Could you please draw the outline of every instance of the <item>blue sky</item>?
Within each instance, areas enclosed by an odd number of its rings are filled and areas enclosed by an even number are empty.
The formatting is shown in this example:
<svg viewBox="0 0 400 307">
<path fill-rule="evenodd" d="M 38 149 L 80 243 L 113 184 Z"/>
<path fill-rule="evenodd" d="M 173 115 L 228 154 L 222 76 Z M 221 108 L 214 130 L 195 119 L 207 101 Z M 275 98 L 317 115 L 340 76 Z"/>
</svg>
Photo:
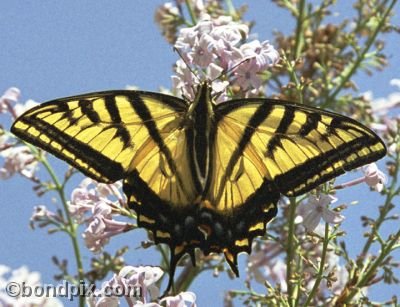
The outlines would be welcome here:
<svg viewBox="0 0 400 307">
<path fill-rule="evenodd" d="M 170 87 L 171 66 L 178 57 L 161 36 L 153 20 L 155 8 L 164 1 L 135 0 L 103 1 L 40 1 L 34 0 L 24 1 L 2 0 L 0 4 L 0 38 L 1 46 L 0 71 L 0 93 L 13 85 L 21 89 L 23 101 L 30 99 L 41 101 L 92 91 L 123 88 L 127 85 L 135 85 L 145 90 L 157 91 L 159 86 Z M 28 181 L 17 177 L 0 183 L 0 214 L 2 221 L 0 228 L 0 240 L 3 244 L 0 263 L 16 268 L 23 264 L 28 265 L 31 270 L 40 271 L 44 282 L 51 283 L 55 269 L 49 260 L 54 253 L 61 258 L 71 259 L 71 268 L 75 266 L 69 241 L 64 234 L 47 235 L 42 229 L 31 231 L 28 224 L 34 205 L 45 204 L 51 208 L 51 195 L 36 199 Z M 294 26 L 286 13 L 265 0 L 252 3 L 246 16 L 247 20 L 255 20 L 256 24 L 252 33 L 257 33 L 260 40 L 272 39 L 272 30 L 287 32 Z M 390 79 L 399 78 L 398 69 L 400 62 L 398 55 L 399 36 L 391 35 L 388 44 L 390 65 L 388 69 L 372 77 L 358 76 L 360 91 L 373 90 L 375 97 L 385 96 L 395 89 L 389 86 Z M 215 279 L 206 273 L 197 279 L 192 288 L 197 294 L 200 306 L 223 299 L 223 289 L 242 288 L 242 280 L 230 280 L 224 277 Z M 379 199 L 364 186 L 342 194 L 340 201 L 348 203 L 356 199 L 365 204 L 365 213 L 375 214 Z M 359 206 L 346 211 L 347 220 L 344 225 L 347 232 L 353 238 L 356 246 L 362 233 L 359 221 Z M 113 242 L 111 249 L 127 244 L 133 250 L 145 236 L 143 232 L 125 234 Z M 131 251 L 126 258 L 132 264 L 157 264 L 159 259 L 148 252 Z M 389 298 L 400 289 L 392 289 L 373 292 L 376 298 Z M 60 175 L 66 168 L 65 164 L 52 159 Z M 341 1 L 340 11 L 344 14 L 348 13 L 349 3 Z M 241 269 L 243 277 L 246 271 L 243 265 Z M 81 177 L 76 176 L 75 183 L 79 182 Z M 91 256 L 87 252 L 85 262 Z M 331 16 L 332 21 L 339 17 Z"/>
</svg>

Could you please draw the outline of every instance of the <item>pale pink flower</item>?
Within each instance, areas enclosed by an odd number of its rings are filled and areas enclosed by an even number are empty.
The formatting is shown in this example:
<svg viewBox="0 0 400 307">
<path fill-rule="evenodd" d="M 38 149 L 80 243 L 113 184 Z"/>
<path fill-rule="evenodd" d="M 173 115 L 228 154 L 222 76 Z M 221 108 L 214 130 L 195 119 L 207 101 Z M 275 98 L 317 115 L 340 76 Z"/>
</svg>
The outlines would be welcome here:
<svg viewBox="0 0 400 307">
<path fill-rule="evenodd" d="M 229 54 L 234 54 L 232 51 L 243 36 L 247 37 L 248 29 L 246 25 L 231 21 L 231 19 L 223 21 L 219 19 L 214 20 L 208 15 L 204 14 L 196 26 L 189 28 L 185 28 L 181 29 L 177 40 L 174 47 L 176 48 L 188 63 L 197 65 L 201 68 L 205 68 L 213 59 L 215 64 L 220 64 L 220 56 L 229 57 Z M 224 59 L 223 63 L 227 63 L 229 59 Z M 230 52 L 225 53 L 226 49 Z M 228 69 L 227 65 L 224 69 Z"/>
<path fill-rule="evenodd" d="M 165 302 L 166 306 L 167 307 L 195 307 L 196 305 L 195 301 L 196 299 L 196 295 L 192 292 L 182 292 L 178 294 L 179 295 L 166 297 L 160 300 L 160 304 L 161 303 Z"/>
<path fill-rule="evenodd" d="M 387 147 L 387 150 L 389 154 L 393 156 L 398 152 L 400 151 L 400 144 L 395 142 L 395 143 L 392 144 Z"/>
<path fill-rule="evenodd" d="M 12 145 L 7 142 L 9 138 L 8 135 L 4 134 L 0 134 L 0 153 L 3 150 L 7 149 L 5 148 L 10 148 Z"/>
<path fill-rule="evenodd" d="M 112 184 L 106 184 L 100 183 L 90 178 L 85 178 L 79 185 L 76 189 L 73 190 L 71 196 L 71 200 L 68 205 L 68 209 L 72 216 L 76 219 L 78 223 L 82 223 L 86 222 L 85 218 L 85 214 L 93 211 L 95 206 L 101 204 L 105 204 L 110 207 L 117 206 L 113 201 L 108 198 L 115 197 L 120 203 L 124 202 L 122 194 L 120 193 L 120 189 L 123 184 L 119 181 Z"/>
<path fill-rule="evenodd" d="M 318 196 L 312 195 L 308 196 L 308 201 L 305 203 L 301 203 L 298 208 L 296 220 L 297 223 L 302 222 L 308 231 L 313 231 L 317 227 L 320 222 L 321 218 L 327 223 L 334 224 L 340 223 L 344 220 L 344 216 L 339 213 L 329 209 L 329 205 L 337 201 L 337 199 L 331 195 L 322 194 Z"/>
<path fill-rule="evenodd" d="M 195 95 L 194 89 L 197 87 L 197 81 L 195 77 L 191 71 L 187 67 L 183 60 L 179 59 L 176 63 L 175 68 L 176 75 L 171 76 L 173 87 L 177 93 L 177 94 L 182 96 L 187 99 L 192 100 L 194 99 Z"/>
<path fill-rule="evenodd" d="M 131 228 L 130 224 L 113 220 L 111 212 L 112 210 L 110 206 L 104 203 L 99 202 L 92 209 L 92 217 L 87 220 L 88 226 L 82 235 L 85 241 L 86 246 L 93 252 L 100 252 L 104 246 L 108 243 L 110 238 L 114 236 L 127 231 Z"/>
<path fill-rule="evenodd" d="M 139 286 L 142 291 L 142 301 L 145 303 L 155 299 L 159 296 L 160 292 L 159 288 L 157 287 L 156 282 L 161 278 L 164 273 L 159 267 L 149 266 L 140 266 L 136 267 L 130 266 L 126 266 L 122 268 L 118 275 L 118 278 L 122 284 L 126 285 L 135 286 Z"/>
<path fill-rule="evenodd" d="M 233 44 L 237 44 L 241 38 L 247 39 L 249 32 L 249 26 L 242 22 L 238 22 L 233 20 L 232 16 L 222 15 L 214 19 L 213 20 L 213 25 L 217 26 L 214 30 L 215 39 L 222 38 L 227 41 L 229 41 Z M 240 39 L 233 33 L 240 33 L 241 37 Z M 232 35 L 225 36 L 223 33 L 231 33 Z M 224 28 L 225 25 L 228 28 Z"/>
<path fill-rule="evenodd" d="M 235 77 L 235 84 L 239 85 L 243 90 L 245 90 L 256 89 L 260 87 L 262 83 L 262 81 L 259 75 L 259 71 L 257 67 L 254 63 L 255 62 L 245 62 L 243 63 L 237 67 L 234 73 Z"/>
<path fill-rule="evenodd" d="M 160 292 L 155 283 L 162 277 L 163 272 L 159 267 L 145 266 L 134 267 L 132 266 L 127 266 L 122 268 L 118 275 L 116 274 L 108 281 L 104 282 L 101 288 L 95 291 L 94 295 L 88 298 L 87 302 L 89 306 L 94 307 L 119 306 L 119 301 L 118 297 L 122 297 L 128 302 L 129 306 L 154 307 L 159 307 L 163 306 L 172 307 L 195 307 L 196 294 L 189 292 L 182 292 L 175 296 L 165 297 L 159 301 L 160 304 L 154 302 L 158 297 Z M 123 291 L 123 295 L 114 296 L 109 294 L 110 289 L 115 289 L 116 293 Z"/>
<path fill-rule="evenodd" d="M 110 238 L 114 236 L 132 229 L 132 225 L 128 223 L 113 220 L 113 215 L 119 213 L 120 204 L 124 201 L 120 192 L 121 182 L 117 182 L 113 184 L 105 184 L 99 183 L 89 178 L 85 178 L 77 188 L 73 190 L 70 203 L 68 205 L 68 209 L 71 214 L 79 224 L 85 223 L 88 225 L 83 234 L 86 246 L 93 252 L 97 252 L 101 251 L 104 245 L 108 243 Z M 110 200 L 110 197 L 117 198 L 117 201 Z"/>
<path fill-rule="evenodd" d="M 34 174 L 37 168 L 38 162 L 35 157 L 27 146 L 10 147 L 0 151 L 0 156 L 4 158 L 5 162 L 2 168 L 0 168 L 0 179 L 8 179 L 14 175 L 14 174 L 19 173 L 28 178 L 34 178 Z"/>
<path fill-rule="evenodd" d="M 0 98 L 0 113 L 4 113 L 9 111 L 12 106 L 12 104 L 16 104 L 18 102 L 20 95 L 20 91 L 19 89 L 15 87 L 10 87 L 12 88 L 7 89 L 4 93 Z"/>
<path fill-rule="evenodd" d="M 197 14 L 201 14 L 205 9 L 204 1 L 202 0 L 193 0 L 192 2 L 193 8 Z M 180 0 L 180 2 L 185 2 L 185 0 Z"/>
<path fill-rule="evenodd" d="M 381 192 L 382 191 L 384 186 L 387 182 L 387 178 L 383 172 L 379 170 L 375 162 L 362 167 L 362 170 L 365 176 L 365 181 L 370 187 L 379 192 Z"/>
<path fill-rule="evenodd" d="M 86 302 L 89 307 L 116 307 L 120 306 L 119 298 L 115 296 L 105 296 L 107 295 L 102 296 L 102 292 L 99 290 L 94 291 L 94 295 L 86 297 Z"/>
<path fill-rule="evenodd" d="M 381 116 L 385 114 L 394 108 L 399 107 L 400 105 L 400 92 L 396 92 L 389 94 L 387 97 L 383 98 L 378 98 L 374 100 L 373 101 L 371 105 L 372 109 L 372 112 L 377 115 Z"/>
<path fill-rule="evenodd" d="M 247 39 L 249 31 L 249 27 L 245 24 L 233 21 L 231 16 L 221 16 L 213 21 L 215 26 L 210 34 L 215 40 L 215 52 L 218 56 L 219 65 L 226 71 L 241 61 L 243 57 L 238 45 L 242 39 Z"/>
<path fill-rule="evenodd" d="M 195 53 L 196 48 L 198 48 L 200 40 L 202 35 L 208 35 L 211 31 L 213 27 L 212 21 L 207 14 L 203 19 L 198 22 L 196 26 L 187 28 L 180 29 L 178 37 L 176 42 L 174 46 L 180 53 L 188 63 L 193 63 L 193 57 Z M 208 40 L 210 43 L 212 41 Z"/>
<path fill-rule="evenodd" d="M 260 43 L 257 39 L 249 43 L 245 44 L 240 47 L 240 51 L 242 55 L 242 60 L 247 59 L 247 61 L 239 65 L 236 69 L 234 73 L 235 79 L 235 83 L 240 86 L 244 90 L 256 90 L 255 94 L 258 94 L 262 81 L 260 77 L 260 73 L 266 69 L 274 65 L 278 62 L 279 58 L 279 54 L 267 40 L 262 43 Z"/>
<path fill-rule="evenodd" d="M 88 189 L 89 185 L 93 184 L 95 182 L 90 178 L 85 178 L 79 185 L 78 187 L 73 190 L 71 196 L 71 200 L 68 204 L 68 209 L 72 216 L 80 223 L 84 223 L 84 214 L 89 211 L 91 211 L 93 206 L 101 200 L 97 193 L 95 189 Z"/>
<path fill-rule="evenodd" d="M 256 89 L 256 95 L 261 88 L 262 82 L 260 76 L 261 72 L 275 64 L 279 59 L 279 54 L 268 41 L 261 43 L 258 41 L 253 41 L 240 46 L 241 41 L 247 39 L 249 30 L 248 26 L 242 23 L 232 21 L 232 18 L 226 16 L 215 19 L 204 13 L 196 26 L 188 28 L 184 28 L 180 30 L 175 46 L 181 56 L 199 78 L 197 79 L 189 69 L 178 60 L 175 69 L 177 74 L 172 77 L 175 90 L 181 91 L 183 95 L 191 100 L 194 98 L 194 90 L 200 79 L 210 80 L 216 82 L 215 78 L 221 77 L 221 72 L 213 78 L 215 70 L 210 68 L 211 63 L 223 71 L 229 72 L 228 77 L 234 80 L 227 80 L 215 86 L 218 90 L 213 87 L 213 94 L 219 97 L 218 101 L 225 100 L 228 96 L 225 89 L 227 84 L 232 81 L 238 85 L 244 90 L 251 90 Z M 229 69 L 233 69 L 231 75 Z"/>
<path fill-rule="evenodd" d="M 33 213 L 30 219 L 30 227 L 34 229 L 36 224 L 40 227 L 44 227 L 48 225 L 53 223 L 58 224 L 63 223 L 63 221 L 61 217 L 53 212 L 49 211 L 46 207 L 42 205 L 43 206 L 35 206 L 34 209 Z"/>
<path fill-rule="evenodd" d="M 203 68 L 205 68 L 214 60 L 215 56 L 213 52 L 215 47 L 215 41 L 211 36 L 207 34 L 202 34 L 199 39 L 197 43 L 193 46 L 192 59 L 192 63 L 199 66 Z"/>
<path fill-rule="evenodd" d="M 155 283 L 162 277 L 163 272 L 159 267 L 145 266 L 134 267 L 132 266 L 126 266 L 121 269 L 119 273 L 114 275 L 111 279 L 103 283 L 101 288 L 95 291 L 94 296 L 90 297 L 88 301 L 89 305 L 94 307 L 111 306 L 118 306 L 119 301 L 117 297 L 123 297 L 128 302 L 129 306 L 160 306 L 156 303 L 150 303 L 158 298 L 160 292 Z M 109 295 L 113 293 L 116 295 Z"/>
<path fill-rule="evenodd" d="M 229 82 L 218 79 L 221 75 L 223 71 L 223 68 L 213 63 L 212 63 L 208 66 L 207 71 L 207 75 L 209 76 L 210 80 L 214 80 L 211 85 L 213 93 L 216 95 L 216 101 L 218 102 L 222 102 L 227 100 L 228 98 L 226 90 L 229 85 Z"/>
<path fill-rule="evenodd" d="M 345 188 L 356 185 L 363 182 L 367 183 L 370 187 L 376 191 L 380 192 L 382 191 L 384 186 L 387 182 L 387 178 L 385 174 L 381 171 L 379 169 L 376 164 L 377 163 L 373 163 L 366 165 L 361 168 L 365 176 L 350 181 L 342 184 L 335 187 L 336 189 L 340 189 Z"/>
<path fill-rule="evenodd" d="M 257 40 L 255 40 L 240 46 L 240 51 L 242 52 L 244 59 L 250 59 L 251 61 L 255 66 L 257 71 L 261 71 L 267 68 L 272 66 L 278 62 L 279 58 L 279 54 L 268 41 L 261 42 Z"/>
<path fill-rule="evenodd" d="M 226 24 L 222 25 L 215 26 L 211 32 L 210 35 L 214 38 L 217 43 L 226 47 L 229 46 L 237 46 L 242 38 L 246 38 L 249 30 L 247 25 L 234 22 L 233 23 L 231 19 L 230 22 Z M 214 23 L 218 23 L 217 19 Z"/>
</svg>

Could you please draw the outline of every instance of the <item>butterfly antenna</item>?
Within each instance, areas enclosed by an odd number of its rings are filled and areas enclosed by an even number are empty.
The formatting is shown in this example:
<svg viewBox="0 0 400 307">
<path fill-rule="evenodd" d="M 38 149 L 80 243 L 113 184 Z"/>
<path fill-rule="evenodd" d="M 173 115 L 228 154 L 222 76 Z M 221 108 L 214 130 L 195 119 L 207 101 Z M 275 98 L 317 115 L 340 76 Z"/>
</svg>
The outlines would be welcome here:
<svg viewBox="0 0 400 307">
<path fill-rule="evenodd" d="M 220 75 L 219 75 L 210 82 L 212 82 L 216 80 L 216 79 L 220 79 L 221 77 L 225 75 L 226 76 L 233 72 L 236 69 L 241 65 L 246 62 L 248 62 L 252 59 L 250 58 L 246 58 L 237 63 L 226 71 L 222 71 Z"/>
<path fill-rule="evenodd" d="M 188 69 L 192 74 L 195 78 L 196 80 L 197 78 L 198 83 L 201 83 L 201 81 L 198 77 L 196 73 L 194 72 L 189 64 L 183 56 L 181 52 L 176 48 L 174 46 L 173 50 L 177 52 L 179 56 L 185 64 L 186 65 Z"/>
</svg>

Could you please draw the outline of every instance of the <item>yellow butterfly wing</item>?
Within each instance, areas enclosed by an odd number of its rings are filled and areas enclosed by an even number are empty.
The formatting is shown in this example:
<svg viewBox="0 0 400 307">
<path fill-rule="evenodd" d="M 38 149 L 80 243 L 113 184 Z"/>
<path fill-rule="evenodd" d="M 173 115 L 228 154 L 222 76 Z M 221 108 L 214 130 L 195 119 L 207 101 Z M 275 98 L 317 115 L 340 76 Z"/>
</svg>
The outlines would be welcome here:
<svg viewBox="0 0 400 307">
<path fill-rule="evenodd" d="M 266 225 L 277 214 L 277 205 L 280 195 L 295 196 L 302 194 L 347 171 L 379 159 L 385 155 L 386 149 L 381 139 L 365 126 L 347 117 L 318 109 L 277 100 L 263 99 L 247 99 L 223 102 L 215 107 L 215 119 L 216 123 L 213 142 L 213 157 L 212 172 L 207 187 L 206 202 L 212 205 L 214 215 L 222 216 L 226 228 L 224 235 L 231 240 L 219 240 L 216 235 L 209 238 L 209 246 L 215 245 L 215 251 L 223 251 L 232 270 L 238 275 L 237 264 L 237 254 L 243 251 L 250 253 L 252 240 L 257 236 L 265 235 Z"/>
<path fill-rule="evenodd" d="M 105 91 L 58 99 L 42 104 L 28 111 L 16 120 L 12 127 L 11 131 L 22 139 L 42 148 L 67 162 L 88 176 L 100 182 L 110 183 L 125 178 L 134 170 L 138 173 L 151 189 L 163 199 L 170 200 L 177 204 L 186 204 L 192 201 L 195 188 L 190 176 L 186 176 L 188 160 L 186 156 L 184 132 L 180 129 L 179 124 L 187 110 L 186 102 L 178 98 L 155 93 L 135 91 Z"/>
<path fill-rule="evenodd" d="M 231 101 L 218 105 L 216 112 L 218 123 L 215 139 L 215 152 L 214 171 L 208 197 L 221 212 L 240 206 L 261 187 L 274 189 L 287 196 L 296 196 L 307 192 L 321 184 L 347 171 L 382 158 L 386 152 L 385 145 L 377 135 L 368 128 L 352 119 L 341 115 L 319 109 L 276 100 L 247 99 Z"/>
</svg>

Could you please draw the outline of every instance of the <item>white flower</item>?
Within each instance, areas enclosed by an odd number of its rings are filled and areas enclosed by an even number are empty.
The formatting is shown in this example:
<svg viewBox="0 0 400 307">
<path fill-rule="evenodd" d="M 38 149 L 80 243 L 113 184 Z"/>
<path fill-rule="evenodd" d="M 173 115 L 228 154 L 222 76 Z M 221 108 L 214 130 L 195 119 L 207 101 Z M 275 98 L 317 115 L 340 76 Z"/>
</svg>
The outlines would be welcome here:
<svg viewBox="0 0 400 307">
<path fill-rule="evenodd" d="M 86 302 L 88 306 L 93 307 L 116 307 L 120 306 L 119 302 L 119 298 L 115 296 L 101 296 L 101 291 L 96 290 L 94 294 L 94 296 L 89 296 L 86 298 Z"/>
<path fill-rule="evenodd" d="M 112 197 L 116 197 L 120 202 L 124 200 L 119 190 L 122 185 L 120 181 L 116 182 L 112 184 L 107 184 L 99 183 L 94 180 L 90 178 L 85 178 L 79 185 L 76 189 L 73 190 L 71 196 L 71 200 L 68 205 L 68 209 L 73 217 L 80 223 L 88 222 L 84 219 L 84 215 L 88 212 L 93 212 L 95 206 L 101 204 L 105 204 L 111 208 L 114 203 L 108 198 Z"/>
<path fill-rule="evenodd" d="M 257 67 L 254 62 L 243 62 L 243 63 L 239 65 L 236 69 L 234 74 L 236 79 L 235 82 L 238 85 L 244 90 L 249 90 L 261 87 L 262 81 L 259 75 L 259 71 Z"/>
<path fill-rule="evenodd" d="M 119 234 L 125 232 L 130 229 L 130 225 L 125 222 L 116 221 L 112 219 L 112 210 L 110 206 L 104 203 L 99 202 L 92 209 L 92 217 L 87 220 L 88 226 L 82 235 L 85 241 L 86 246 L 94 253 L 101 251 L 104 245 L 106 245 L 111 237 Z"/>
<path fill-rule="evenodd" d="M 159 288 L 155 284 L 162 276 L 165 273 L 159 267 L 147 266 L 141 266 L 135 267 L 131 266 L 123 267 L 117 276 L 122 279 L 124 284 L 135 285 L 139 285 L 142 290 L 142 294 L 145 299 L 149 296 L 149 300 L 153 300 L 158 297 L 160 293 Z"/>
<path fill-rule="evenodd" d="M 159 267 L 145 266 L 134 267 L 132 266 L 126 266 L 121 269 L 119 273 L 114 275 L 111 279 L 103 283 L 101 288 L 95 291 L 94 296 L 90 297 L 88 301 L 89 305 L 94 307 L 119 306 L 118 296 L 123 297 L 128 302 L 129 306 L 160 306 L 155 303 L 150 303 L 150 301 L 156 300 L 159 295 L 159 290 L 155 283 L 162 277 L 163 272 Z M 115 290 L 115 296 L 109 294 L 109 290 Z"/>
<path fill-rule="evenodd" d="M 8 179 L 16 173 L 20 173 L 24 176 L 28 178 L 33 178 L 37 167 L 38 162 L 32 154 L 30 150 L 27 146 L 19 146 L 15 147 L 10 147 L 0 151 L 0 156 L 2 156 L 5 160 L 4 166 L 0 170 L 0 179 Z"/>
<path fill-rule="evenodd" d="M 160 300 L 160 303 L 165 302 L 167 307 L 183 307 L 187 306 L 190 307 L 194 307 L 196 306 L 195 302 L 196 298 L 196 295 L 192 292 L 182 292 L 177 295 L 172 297 L 173 296 L 166 297 Z"/>
<path fill-rule="evenodd" d="M 33 230 L 37 224 L 40 227 L 44 227 L 52 223 L 59 223 L 59 224 L 63 223 L 63 219 L 58 215 L 53 212 L 49 211 L 46 206 L 40 205 L 42 206 L 35 206 L 34 209 L 33 213 L 30 219 L 30 225 Z"/>
<path fill-rule="evenodd" d="M 3 113 L 9 111 L 9 107 L 11 107 L 11 103 L 15 103 L 14 104 L 18 102 L 20 95 L 20 91 L 19 89 L 15 87 L 10 87 L 12 88 L 7 89 L 4 93 L 0 98 L 0 113 Z"/>
<path fill-rule="evenodd" d="M 86 246 L 93 252 L 97 252 L 101 251 L 104 245 L 108 243 L 110 238 L 114 236 L 127 231 L 131 229 L 132 225 L 127 223 L 114 220 L 112 216 L 118 214 L 119 204 L 124 201 L 119 189 L 121 188 L 121 182 L 116 182 L 112 184 L 107 184 L 99 183 L 89 178 L 85 178 L 77 188 L 73 190 L 70 201 L 68 205 L 68 209 L 76 221 L 81 224 L 86 223 L 87 227 L 82 235 L 85 241 Z M 110 197 L 116 197 L 117 201 L 110 200 Z"/>
<path fill-rule="evenodd" d="M 298 217 L 296 218 L 296 222 L 302 222 L 308 231 L 313 231 L 318 225 L 321 219 L 322 218 L 326 223 L 336 224 L 340 223 L 344 220 L 344 216 L 337 212 L 330 210 L 329 207 L 330 204 L 337 201 L 335 197 L 328 195 L 323 194 L 318 197 L 314 195 L 310 195 L 307 203 L 303 203 L 299 205 L 298 210 Z"/>
<path fill-rule="evenodd" d="M 268 41 L 261 42 L 257 40 L 254 40 L 249 43 L 241 45 L 240 49 L 245 59 L 252 59 L 258 71 L 263 70 L 275 64 L 279 59 L 279 54 L 274 48 Z"/>
<path fill-rule="evenodd" d="M 379 192 L 381 192 L 384 186 L 387 182 L 387 178 L 383 172 L 379 170 L 375 162 L 362 167 L 362 170 L 365 176 L 365 181 L 370 187 Z"/>
<path fill-rule="evenodd" d="M 213 52 L 215 44 L 215 42 L 213 38 L 209 35 L 207 34 L 203 34 L 205 35 L 201 35 L 198 41 L 193 48 L 192 59 L 194 64 L 195 64 L 203 68 L 206 68 L 213 60 L 215 56 Z"/>
<path fill-rule="evenodd" d="M 171 77 L 173 85 L 173 87 L 179 96 L 180 95 L 191 100 L 195 97 L 194 89 L 197 85 L 196 86 L 197 81 L 194 76 L 192 72 L 188 69 L 186 65 L 182 59 L 181 59 L 176 62 L 175 69 L 176 75 Z"/>
</svg>

